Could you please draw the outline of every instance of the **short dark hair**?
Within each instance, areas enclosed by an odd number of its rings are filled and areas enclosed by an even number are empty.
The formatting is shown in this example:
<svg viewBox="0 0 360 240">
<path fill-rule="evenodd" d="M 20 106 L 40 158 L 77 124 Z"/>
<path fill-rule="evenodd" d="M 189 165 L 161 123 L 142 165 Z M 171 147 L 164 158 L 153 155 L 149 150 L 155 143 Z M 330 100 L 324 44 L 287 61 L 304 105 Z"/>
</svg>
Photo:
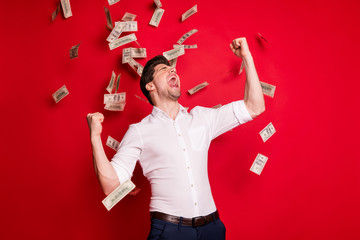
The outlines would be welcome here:
<svg viewBox="0 0 360 240">
<path fill-rule="evenodd" d="M 162 64 L 164 64 L 170 66 L 170 65 L 168 61 L 165 57 L 161 55 L 158 55 L 154 57 L 147 62 L 143 70 L 142 75 L 140 79 L 140 86 L 141 90 L 145 96 L 148 100 L 151 105 L 154 105 L 151 99 L 149 92 L 146 88 L 147 83 L 153 81 L 153 75 L 155 71 L 154 69 L 157 65 Z"/>
</svg>

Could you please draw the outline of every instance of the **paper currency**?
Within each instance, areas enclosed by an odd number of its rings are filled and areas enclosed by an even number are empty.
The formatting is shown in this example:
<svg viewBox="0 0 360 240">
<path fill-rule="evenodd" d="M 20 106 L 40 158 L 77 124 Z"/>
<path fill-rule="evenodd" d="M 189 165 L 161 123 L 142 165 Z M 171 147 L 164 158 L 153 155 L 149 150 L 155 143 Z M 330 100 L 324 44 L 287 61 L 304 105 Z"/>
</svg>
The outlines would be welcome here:
<svg viewBox="0 0 360 240">
<path fill-rule="evenodd" d="M 211 108 L 216 109 L 217 109 L 223 106 L 221 105 L 223 104 L 220 104 L 216 105 Z"/>
<path fill-rule="evenodd" d="M 184 21 L 191 16 L 197 12 L 197 5 L 194 6 L 188 10 L 184 13 L 182 15 L 182 21 Z"/>
<path fill-rule="evenodd" d="M 185 50 L 186 49 L 193 49 L 197 48 L 197 44 L 191 45 L 180 45 L 174 44 L 173 47 L 176 48 L 183 46 Z"/>
<path fill-rule="evenodd" d="M 127 63 L 130 61 L 131 55 L 131 48 L 123 48 L 122 63 L 122 64 Z"/>
<path fill-rule="evenodd" d="M 259 175 L 260 175 L 268 159 L 269 158 L 261 154 L 258 154 L 251 167 L 250 170 L 251 171 Z"/>
<path fill-rule="evenodd" d="M 124 102 L 120 102 L 122 103 L 107 103 L 104 108 L 105 110 L 114 111 L 123 111 L 126 103 Z"/>
<path fill-rule="evenodd" d="M 260 82 L 262 88 L 263 94 L 264 94 L 273 98 L 274 96 L 275 91 L 276 87 L 276 86 L 266 83 L 260 81 Z"/>
<path fill-rule="evenodd" d="M 130 195 L 135 196 L 142 190 L 139 188 L 135 187 L 129 194 Z"/>
<path fill-rule="evenodd" d="M 258 32 L 258 36 L 262 39 L 267 43 L 269 44 L 269 42 L 259 33 Z"/>
<path fill-rule="evenodd" d="M 120 143 L 121 142 L 119 142 L 110 136 L 108 136 L 107 140 L 106 145 L 116 151 L 118 150 Z"/>
<path fill-rule="evenodd" d="M 171 60 L 170 59 L 169 63 L 171 67 L 176 68 L 177 60 L 177 58 L 175 58 Z"/>
<path fill-rule="evenodd" d="M 199 32 L 198 31 L 197 29 L 194 29 L 184 34 L 177 42 L 177 43 L 181 45 L 185 40 L 195 33 Z"/>
<path fill-rule="evenodd" d="M 138 66 L 137 71 L 137 73 L 141 78 L 143 70 L 143 66 L 139 65 L 141 66 Z"/>
<path fill-rule="evenodd" d="M 168 60 L 170 60 L 178 57 L 184 54 L 185 54 L 184 48 L 182 44 L 180 47 L 170 50 L 166 52 L 163 52 L 163 56 Z"/>
<path fill-rule="evenodd" d="M 112 50 L 120 46 L 124 45 L 133 41 L 136 41 L 137 39 L 134 33 L 130 34 L 126 36 L 120 38 L 109 43 L 109 47 L 111 51 Z"/>
<path fill-rule="evenodd" d="M 121 75 L 121 73 L 120 73 L 117 78 L 116 84 L 116 88 L 115 92 L 116 94 L 119 88 L 119 86 Z"/>
<path fill-rule="evenodd" d="M 135 96 L 139 99 L 148 103 L 149 103 L 149 101 L 143 98 L 142 98 L 139 96 L 135 94 Z"/>
<path fill-rule="evenodd" d="M 243 71 L 244 67 L 244 61 L 242 61 L 239 72 L 239 76 Z"/>
<path fill-rule="evenodd" d="M 129 61 L 128 63 L 131 68 L 141 77 L 143 69 L 143 66 L 132 58 L 130 57 Z"/>
<path fill-rule="evenodd" d="M 113 89 L 116 76 L 115 72 L 113 71 L 112 70 L 112 74 L 109 84 L 106 89 L 109 93 L 110 94 L 112 93 Z"/>
<path fill-rule="evenodd" d="M 123 32 L 134 32 L 138 31 L 138 28 L 137 21 L 129 21 L 123 22 L 120 21 L 116 22 L 116 24 L 120 24 L 121 29 L 124 25 L 125 26 L 123 30 Z"/>
<path fill-rule="evenodd" d="M 55 10 L 52 14 L 52 23 L 54 21 L 58 14 L 60 10 L 61 6 L 61 2 L 59 2 L 56 9 Z"/>
<path fill-rule="evenodd" d="M 113 103 L 121 103 L 126 101 L 126 92 L 121 92 L 123 93 L 108 94 L 104 94 L 104 104 Z"/>
<path fill-rule="evenodd" d="M 113 29 L 113 25 L 111 16 L 110 12 L 108 8 L 104 6 L 104 9 L 106 17 L 107 22 L 107 26 L 109 29 Z"/>
<path fill-rule="evenodd" d="M 114 206 L 123 198 L 130 192 L 135 188 L 135 187 L 134 183 L 130 180 L 127 180 L 127 181 L 118 186 L 115 190 L 108 195 L 102 202 L 108 211 Z"/>
<path fill-rule="evenodd" d="M 112 5 L 120 1 L 121 0 L 108 0 L 109 5 Z"/>
<path fill-rule="evenodd" d="M 276 131 L 272 123 L 271 122 L 261 131 L 260 132 L 261 137 L 263 140 L 263 142 L 266 142 Z"/>
<path fill-rule="evenodd" d="M 156 3 L 157 8 L 161 8 L 162 6 L 162 4 L 160 0 L 154 0 L 155 5 Z"/>
<path fill-rule="evenodd" d="M 153 14 L 149 24 L 155 27 L 158 27 L 159 24 L 165 10 L 160 8 L 156 8 Z"/>
<path fill-rule="evenodd" d="M 62 10 L 63 8 L 63 13 L 65 18 L 68 18 L 72 16 L 71 6 L 70 5 L 70 0 L 61 0 Z"/>
<path fill-rule="evenodd" d="M 78 56 L 78 51 L 80 44 L 80 43 L 72 47 L 71 48 L 69 52 L 70 56 L 70 59 L 77 58 Z"/>
<path fill-rule="evenodd" d="M 203 82 L 205 83 L 202 83 L 189 90 L 188 89 L 189 94 L 190 94 L 192 95 L 205 87 L 209 85 L 209 83 L 207 82 Z"/>
<path fill-rule="evenodd" d="M 70 93 L 69 92 L 66 87 L 65 85 L 63 86 L 53 94 L 52 95 L 52 96 L 56 103 L 57 103 L 61 100 L 66 96 Z"/>
<path fill-rule="evenodd" d="M 135 19 L 137 15 L 126 12 L 122 18 L 121 20 L 125 22 L 128 21 L 134 21 L 134 19 Z"/>
<path fill-rule="evenodd" d="M 119 38 L 119 37 L 124 30 L 126 26 L 127 25 L 121 25 L 116 22 L 114 27 L 106 40 L 109 42 L 112 42 Z"/>
<path fill-rule="evenodd" d="M 146 48 L 130 48 L 131 50 L 131 55 L 130 53 L 131 58 L 146 58 L 147 56 L 146 52 Z"/>
</svg>

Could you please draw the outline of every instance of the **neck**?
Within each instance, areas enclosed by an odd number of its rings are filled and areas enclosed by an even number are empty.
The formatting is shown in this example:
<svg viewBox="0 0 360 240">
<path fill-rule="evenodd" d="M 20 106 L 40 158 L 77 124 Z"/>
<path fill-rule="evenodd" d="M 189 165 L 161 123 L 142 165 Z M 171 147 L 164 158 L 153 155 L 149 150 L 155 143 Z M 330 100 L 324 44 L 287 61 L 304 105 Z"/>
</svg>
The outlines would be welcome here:
<svg viewBox="0 0 360 240">
<path fill-rule="evenodd" d="M 176 117 L 179 111 L 180 105 L 177 100 L 175 101 L 170 101 L 157 103 L 153 104 L 158 108 L 165 112 L 171 119 L 175 120 Z"/>
</svg>

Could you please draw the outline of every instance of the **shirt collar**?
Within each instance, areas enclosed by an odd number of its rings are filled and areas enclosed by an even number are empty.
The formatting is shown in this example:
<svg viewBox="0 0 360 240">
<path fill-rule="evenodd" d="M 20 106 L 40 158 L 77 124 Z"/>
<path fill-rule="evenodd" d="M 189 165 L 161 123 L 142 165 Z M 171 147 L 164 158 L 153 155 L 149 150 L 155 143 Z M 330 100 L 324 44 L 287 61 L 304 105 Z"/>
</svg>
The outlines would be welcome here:
<svg viewBox="0 0 360 240">
<path fill-rule="evenodd" d="M 157 107 L 155 106 L 153 106 L 153 109 L 151 114 L 155 117 L 159 117 L 163 119 L 167 119 L 172 120 L 167 114 L 168 113 L 166 113 Z M 184 107 L 180 104 L 179 103 L 180 108 L 179 106 L 179 111 L 176 117 L 176 118 L 180 117 L 178 116 L 182 114 L 186 114 L 188 113 L 186 108 Z"/>
</svg>

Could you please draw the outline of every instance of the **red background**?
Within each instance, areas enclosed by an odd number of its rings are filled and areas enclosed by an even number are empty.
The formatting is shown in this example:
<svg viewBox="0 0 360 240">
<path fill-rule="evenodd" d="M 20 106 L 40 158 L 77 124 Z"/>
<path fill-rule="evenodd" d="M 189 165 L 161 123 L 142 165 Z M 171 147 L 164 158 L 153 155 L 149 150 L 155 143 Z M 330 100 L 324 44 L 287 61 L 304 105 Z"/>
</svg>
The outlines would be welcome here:
<svg viewBox="0 0 360 240">
<path fill-rule="evenodd" d="M 141 46 L 147 48 L 148 59 L 169 49 L 185 33 L 195 28 L 200 31 L 187 39 L 184 44 L 198 44 L 198 49 L 186 50 L 186 54 L 178 59 L 177 67 L 182 83 L 181 105 L 192 108 L 197 105 L 210 107 L 243 98 L 245 75 L 236 75 L 241 62 L 229 49 L 229 43 L 235 38 L 243 36 L 247 38 L 261 81 L 276 85 L 275 98 L 266 97 L 266 112 L 253 121 L 221 136 L 214 141 L 209 152 L 209 174 L 215 201 L 227 229 L 227 239 L 359 239 L 359 203 L 360 199 L 359 160 L 358 94 L 360 86 L 358 75 L 359 33 L 358 1 L 319 0 L 315 1 L 258 0 L 248 1 L 162 0 L 165 12 L 158 29 L 148 25 L 155 8 L 151 0 L 123 0 L 111 6 L 104 0 L 71 0 L 73 17 L 65 19 L 60 15 L 51 23 L 51 14 L 56 8 L 58 0 L 2 1 L 0 13 L 2 34 L 1 41 L 1 149 L 0 153 L 2 178 L 1 216 L 3 221 L 0 228 L 2 239 L 145 239 L 149 230 L 148 212 L 150 188 L 138 165 L 132 181 L 143 190 L 136 196 L 127 196 L 108 213 L 101 202 L 104 197 L 94 174 L 86 113 L 99 111 L 106 115 L 102 137 L 104 144 L 108 135 L 120 140 L 131 123 L 137 122 L 150 113 L 152 107 L 134 96 L 142 96 L 137 75 L 126 65 L 121 64 L 122 47 L 110 51 L 105 40 L 108 35 L 103 5 L 110 9 L 113 21 L 119 21 L 125 12 L 136 13 L 139 31 L 135 33 Z M 124 112 L 110 112 L 103 109 L 103 98 L 112 70 L 122 74 L 119 90 L 127 93 L 127 103 Z M 260 176 L 248 171 L 258 152 L 268 156 L 269 160 Z M 271 121 L 277 132 L 264 144 L 259 133 Z M 52 98 L 52 94 L 65 84 L 70 94 L 56 105 Z M 181 14 L 197 3 L 199 12 L 184 22 L 180 22 Z M 185 91 L 204 81 L 211 83 L 208 87 L 191 96 Z M 69 49 L 80 42 L 79 58 L 69 60 Z M 270 45 L 256 38 L 258 31 L 268 40 Z M 110 159 L 115 152 L 105 146 L 106 153 Z M 133 42 L 123 47 L 138 47 Z M 145 64 L 146 59 L 140 59 L 140 63 Z"/>
</svg>

